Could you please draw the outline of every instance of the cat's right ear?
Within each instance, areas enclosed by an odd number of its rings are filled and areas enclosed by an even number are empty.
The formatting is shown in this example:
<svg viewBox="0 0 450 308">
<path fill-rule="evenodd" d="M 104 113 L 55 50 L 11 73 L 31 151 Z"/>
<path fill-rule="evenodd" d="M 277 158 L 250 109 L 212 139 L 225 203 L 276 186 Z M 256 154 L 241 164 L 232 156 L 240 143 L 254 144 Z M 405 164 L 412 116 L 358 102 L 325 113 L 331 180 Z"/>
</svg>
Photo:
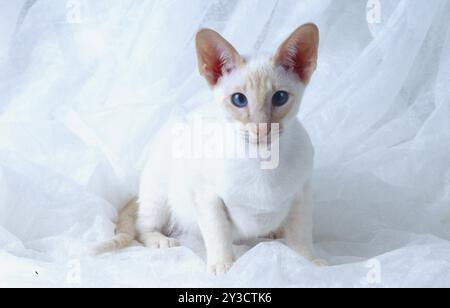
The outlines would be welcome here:
<svg viewBox="0 0 450 308">
<path fill-rule="evenodd" d="M 225 74 L 230 72 L 244 64 L 244 61 L 235 48 L 218 33 L 210 29 L 201 29 L 196 36 L 196 45 L 198 61 L 199 72 L 208 82 L 211 86 L 215 86 L 220 78 Z"/>
</svg>

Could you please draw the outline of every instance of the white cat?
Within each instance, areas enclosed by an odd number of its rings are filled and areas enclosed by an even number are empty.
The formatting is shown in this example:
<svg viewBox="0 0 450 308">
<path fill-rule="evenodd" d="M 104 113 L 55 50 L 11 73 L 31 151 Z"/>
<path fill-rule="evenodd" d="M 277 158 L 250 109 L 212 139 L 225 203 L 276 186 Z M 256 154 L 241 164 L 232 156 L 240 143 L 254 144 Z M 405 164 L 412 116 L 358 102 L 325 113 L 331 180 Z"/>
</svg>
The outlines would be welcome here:
<svg viewBox="0 0 450 308">
<path fill-rule="evenodd" d="M 274 56 L 260 55 L 253 57 L 243 57 L 223 38 L 213 30 L 205 29 L 198 32 L 196 39 L 199 70 L 214 92 L 215 100 L 211 110 L 200 108 L 195 110 L 184 119 L 187 131 L 198 118 L 207 118 L 210 122 L 219 123 L 250 148 L 266 143 L 271 150 L 279 150 L 276 168 L 262 168 L 260 156 L 230 159 L 174 157 L 174 122 L 168 124 L 161 130 L 153 145 L 148 162 L 142 174 L 138 203 L 132 202 L 121 211 L 117 228 L 117 234 L 113 240 L 97 247 L 97 254 L 125 247 L 136 238 L 148 247 L 157 248 L 173 247 L 178 244 L 176 240 L 167 236 L 173 225 L 185 232 L 200 231 L 206 247 L 208 270 L 215 275 L 227 272 L 235 260 L 232 246 L 234 241 L 271 235 L 278 238 L 285 237 L 288 246 L 313 262 L 312 221 L 313 208 L 310 183 L 313 167 L 313 147 L 306 131 L 298 120 L 297 115 L 304 90 L 316 67 L 319 38 L 318 28 L 313 24 L 307 24 L 298 28 L 279 48 Z M 185 134 L 181 139 L 189 138 L 189 134 Z M 275 126 L 260 125 L 267 123 Z"/>
</svg>

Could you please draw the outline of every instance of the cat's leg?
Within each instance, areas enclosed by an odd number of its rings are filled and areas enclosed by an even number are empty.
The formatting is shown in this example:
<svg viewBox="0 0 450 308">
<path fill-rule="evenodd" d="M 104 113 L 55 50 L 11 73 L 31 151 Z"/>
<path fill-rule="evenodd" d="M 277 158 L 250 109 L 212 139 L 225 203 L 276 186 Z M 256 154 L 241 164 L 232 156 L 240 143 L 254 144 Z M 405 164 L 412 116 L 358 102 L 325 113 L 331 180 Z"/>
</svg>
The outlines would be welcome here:
<svg viewBox="0 0 450 308">
<path fill-rule="evenodd" d="M 233 248 L 232 227 L 224 204 L 220 197 L 213 193 L 206 193 L 198 202 L 198 222 L 206 248 L 208 272 L 215 275 L 225 274 L 230 269 L 234 262 Z"/>
<path fill-rule="evenodd" d="M 153 248 L 164 248 L 175 247 L 179 245 L 176 239 L 168 237 L 161 232 L 168 224 L 170 217 L 170 211 L 164 198 L 155 198 L 154 196 L 143 194 L 139 200 L 139 208 L 137 222 L 138 240 L 148 247 Z"/>
<path fill-rule="evenodd" d="M 285 227 L 285 235 L 288 246 L 310 261 L 314 261 L 313 239 L 312 235 L 313 229 L 313 204 L 311 188 L 309 183 L 305 185 L 303 190 L 294 201 L 287 221 Z"/>
</svg>

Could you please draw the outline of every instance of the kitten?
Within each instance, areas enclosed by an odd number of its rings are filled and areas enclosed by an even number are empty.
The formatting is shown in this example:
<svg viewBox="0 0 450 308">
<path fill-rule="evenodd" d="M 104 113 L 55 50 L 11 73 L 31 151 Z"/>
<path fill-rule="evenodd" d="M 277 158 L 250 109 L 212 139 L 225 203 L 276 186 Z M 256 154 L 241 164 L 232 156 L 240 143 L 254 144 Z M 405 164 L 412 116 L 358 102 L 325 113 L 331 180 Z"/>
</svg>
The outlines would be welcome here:
<svg viewBox="0 0 450 308">
<path fill-rule="evenodd" d="M 273 56 L 261 55 L 250 57 L 242 57 L 232 45 L 213 30 L 203 29 L 197 33 L 196 42 L 199 71 L 214 92 L 215 101 L 209 114 L 202 109 L 194 110 L 185 120 L 186 130 L 193 125 L 193 119 L 204 117 L 222 125 L 250 149 L 265 144 L 279 156 L 275 168 L 262 168 L 261 156 L 236 159 L 191 158 L 175 158 L 173 154 L 173 123 L 165 126 L 156 139 L 141 179 L 139 199 L 130 203 L 120 212 L 116 235 L 113 240 L 97 247 L 97 254 L 125 247 L 136 238 L 148 247 L 163 248 L 178 246 L 177 240 L 167 236 L 167 230 L 174 224 L 184 232 L 199 231 L 203 238 L 207 253 L 208 271 L 214 274 L 222 274 L 228 271 L 235 260 L 232 246 L 234 241 L 271 235 L 285 238 L 288 246 L 313 262 L 312 221 L 313 206 L 310 181 L 313 168 L 313 148 L 307 133 L 296 117 L 304 91 L 316 67 L 319 38 L 318 28 L 313 24 L 305 24 L 294 31 Z"/>
</svg>

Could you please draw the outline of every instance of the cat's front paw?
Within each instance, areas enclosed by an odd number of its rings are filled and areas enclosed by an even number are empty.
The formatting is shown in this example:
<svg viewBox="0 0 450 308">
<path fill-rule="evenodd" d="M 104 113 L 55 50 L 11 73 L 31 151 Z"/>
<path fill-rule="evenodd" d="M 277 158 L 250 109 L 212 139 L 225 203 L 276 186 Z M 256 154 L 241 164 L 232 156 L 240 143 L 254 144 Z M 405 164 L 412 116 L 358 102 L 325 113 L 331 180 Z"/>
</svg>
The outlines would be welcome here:
<svg viewBox="0 0 450 308">
<path fill-rule="evenodd" d="M 178 241 L 176 239 L 166 237 L 168 238 L 163 238 L 152 242 L 150 243 L 146 243 L 147 246 L 151 248 L 158 249 L 164 249 L 168 248 L 177 247 L 180 245 Z"/>
<path fill-rule="evenodd" d="M 179 246 L 179 242 L 176 239 L 168 237 L 158 232 L 149 232 L 151 233 L 144 234 L 140 236 L 140 240 L 148 247 L 154 249 L 163 249 L 168 248 L 175 247 Z"/>
<path fill-rule="evenodd" d="M 234 263 L 232 262 L 228 263 L 220 263 L 206 266 L 209 274 L 217 276 L 226 274 L 231 268 L 232 267 Z"/>
</svg>

